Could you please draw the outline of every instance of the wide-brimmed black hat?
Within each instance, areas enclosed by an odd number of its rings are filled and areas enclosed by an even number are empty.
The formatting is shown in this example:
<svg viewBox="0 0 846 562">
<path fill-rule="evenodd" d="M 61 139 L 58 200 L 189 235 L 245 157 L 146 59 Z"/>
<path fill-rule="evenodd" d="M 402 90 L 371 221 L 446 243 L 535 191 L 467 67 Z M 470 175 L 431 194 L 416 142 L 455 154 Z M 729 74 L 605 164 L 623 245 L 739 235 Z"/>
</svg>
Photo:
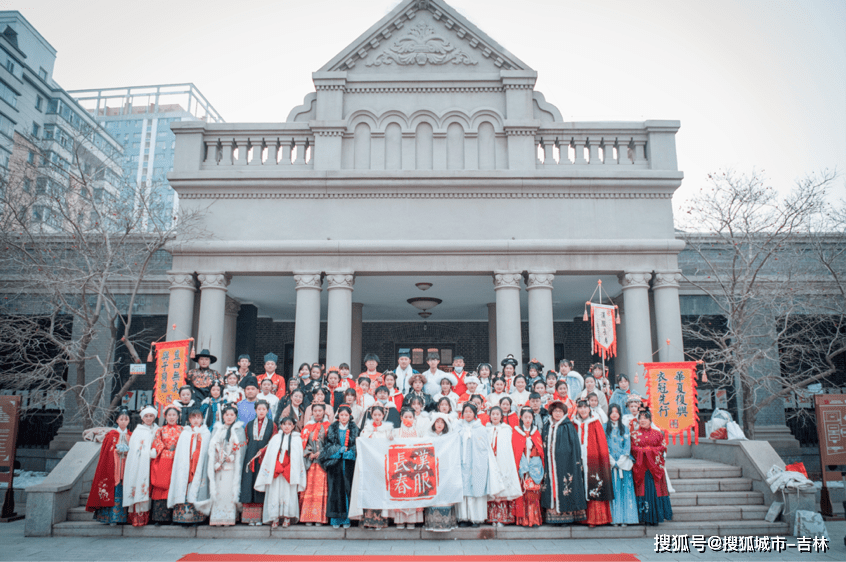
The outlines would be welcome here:
<svg viewBox="0 0 846 562">
<path fill-rule="evenodd" d="M 211 355 L 208 349 L 202 349 L 201 352 L 195 355 L 195 361 L 199 361 L 198 360 L 203 357 L 206 357 L 210 359 L 210 364 L 213 364 L 217 362 L 217 358 L 215 356 Z"/>
</svg>

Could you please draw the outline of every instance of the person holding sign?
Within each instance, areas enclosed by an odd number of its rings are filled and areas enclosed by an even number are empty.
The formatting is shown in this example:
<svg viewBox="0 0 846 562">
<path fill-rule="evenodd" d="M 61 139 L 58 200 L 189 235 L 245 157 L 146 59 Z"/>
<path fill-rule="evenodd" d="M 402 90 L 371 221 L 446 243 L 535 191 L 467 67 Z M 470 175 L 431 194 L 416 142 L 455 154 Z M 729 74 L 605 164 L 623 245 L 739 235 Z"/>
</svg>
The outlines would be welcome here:
<svg viewBox="0 0 846 562">
<path fill-rule="evenodd" d="M 117 414 L 117 428 L 111 431 L 104 437 L 97 467 L 86 506 L 86 511 L 95 512 L 95 519 L 101 523 L 113 525 L 127 523 L 127 510 L 123 505 L 123 481 L 127 455 L 129 451 L 129 440 L 132 434 L 128 430 L 130 419 L 130 413 L 128 409 L 122 407 Z"/>
</svg>

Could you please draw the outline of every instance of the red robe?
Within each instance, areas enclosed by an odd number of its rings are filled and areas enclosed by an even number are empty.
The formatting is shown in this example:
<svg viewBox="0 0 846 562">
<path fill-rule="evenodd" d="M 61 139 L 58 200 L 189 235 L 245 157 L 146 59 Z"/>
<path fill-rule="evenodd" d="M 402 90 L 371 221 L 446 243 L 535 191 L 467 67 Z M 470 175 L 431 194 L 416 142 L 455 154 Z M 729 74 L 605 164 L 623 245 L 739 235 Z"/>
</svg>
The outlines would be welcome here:
<svg viewBox="0 0 846 562">
<path fill-rule="evenodd" d="M 93 512 L 99 508 L 109 508 L 114 506 L 115 500 L 114 495 L 115 487 L 122 481 L 126 457 L 117 454 L 116 447 L 120 440 L 120 431 L 112 430 L 104 437 L 97 466 L 86 506 L 86 511 Z M 127 441 L 131 436 L 131 432 L 127 432 Z"/>
<path fill-rule="evenodd" d="M 544 462 L 544 457 L 543 440 L 540 431 L 534 427 L 528 437 L 520 425 L 512 429 L 512 445 L 515 461 L 519 473 L 520 461 L 526 451 L 526 444 L 527 436 L 532 442 L 531 457 L 540 457 L 541 461 Z M 521 479 L 521 486 L 525 495 L 514 500 L 514 513 L 515 517 L 528 518 L 527 507 L 525 499 L 526 488 L 522 476 Z M 535 482 L 539 489 L 542 482 Z"/>
<path fill-rule="evenodd" d="M 462 371 L 461 375 L 457 374 L 454 370 L 449 373 L 456 377 L 457 381 L 453 388 L 453 392 L 460 396 L 466 392 L 466 385 L 464 381 L 466 374 L 467 376 L 467 371 Z"/>
<path fill-rule="evenodd" d="M 405 397 L 397 388 L 393 388 L 395 389 L 389 390 L 389 400 L 393 401 L 398 411 L 402 409 L 403 402 Z"/>
<path fill-rule="evenodd" d="M 167 500 L 176 446 L 183 426 L 173 425 L 166 425 L 158 430 L 152 444 L 152 449 L 157 450 L 157 457 L 151 461 L 150 466 L 151 500 Z"/>
<path fill-rule="evenodd" d="M 614 499 L 612 475 L 606 436 L 604 431 L 604 427 L 600 420 L 592 415 L 588 420 L 582 420 L 577 417 L 575 421 L 578 439 L 581 446 L 587 445 L 583 460 L 587 468 L 587 490 L 586 497 L 588 501 L 587 520 L 582 522 L 591 525 L 603 525 L 611 522 L 610 502 Z"/>
<path fill-rule="evenodd" d="M 664 454 L 666 447 L 664 436 L 660 431 L 650 428 L 645 430 L 639 429 L 631 433 L 631 453 L 634 458 L 634 464 L 632 471 L 636 496 L 645 496 L 644 481 L 645 475 L 648 470 L 652 475 L 658 497 L 664 497 L 669 495 L 664 469 L 665 463 Z"/>
<path fill-rule="evenodd" d="M 490 419 L 488 414 L 484 412 L 482 412 L 478 414 L 477 419 L 485 426 L 489 423 Z"/>
<path fill-rule="evenodd" d="M 257 381 L 260 385 L 262 381 L 268 378 L 270 379 L 273 385 L 277 387 L 275 394 L 280 400 L 284 398 L 286 394 L 286 386 L 284 377 L 274 372 L 270 376 L 266 373 L 261 374 L 256 377 Z"/>
<path fill-rule="evenodd" d="M 559 395 L 556 390 L 550 402 L 546 406 L 549 410 L 550 403 L 554 401 L 560 401 L 564 403 L 567 407 L 567 417 L 572 420 L 576 414 L 576 406 L 574 402 L 570 399 L 568 393 L 563 397 Z"/>
<path fill-rule="evenodd" d="M 516 428 L 519 423 L 518 413 L 512 412 L 507 414 L 503 413 L 503 423 L 506 423 L 513 428 Z"/>
</svg>

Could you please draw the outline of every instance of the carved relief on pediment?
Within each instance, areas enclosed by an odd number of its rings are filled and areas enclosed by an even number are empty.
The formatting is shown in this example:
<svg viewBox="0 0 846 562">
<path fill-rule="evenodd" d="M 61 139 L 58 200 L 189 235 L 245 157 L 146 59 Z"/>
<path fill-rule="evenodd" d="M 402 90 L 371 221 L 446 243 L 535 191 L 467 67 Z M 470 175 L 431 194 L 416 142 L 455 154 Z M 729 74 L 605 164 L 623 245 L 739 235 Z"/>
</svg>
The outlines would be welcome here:
<svg viewBox="0 0 846 562">
<path fill-rule="evenodd" d="M 365 65 L 369 67 L 396 64 L 400 66 L 416 65 L 423 66 L 427 64 L 438 65 L 452 64 L 475 65 L 479 63 L 462 49 L 453 45 L 433 28 L 424 22 L 420 22 L 409 30 L 405 36 L 395 41 L 393 45 L 385 49 Z"/>
</svg>

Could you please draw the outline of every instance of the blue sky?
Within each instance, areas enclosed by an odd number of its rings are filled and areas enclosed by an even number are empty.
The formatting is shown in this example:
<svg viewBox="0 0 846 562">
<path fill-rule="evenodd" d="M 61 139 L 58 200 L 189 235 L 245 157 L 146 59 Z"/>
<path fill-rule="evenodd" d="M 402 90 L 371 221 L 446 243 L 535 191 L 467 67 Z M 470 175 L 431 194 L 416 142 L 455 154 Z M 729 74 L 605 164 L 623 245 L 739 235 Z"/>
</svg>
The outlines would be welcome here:
<svg viewBox="0 0 846 562">
<path fill-rule="evenodd" d="M 798 176 L 828 167 L 846 174 L 846 1 L 838 0 L 609 0 L 589 2 L 568 0 L 451 0 L 454 7 L 540 74 L 536 88 L 559 108 L 565 120 L 616 120 L 679 119 L 683 125 L 677 137 L 680 167 L 686 178 L 674 201 L 676 206 L 702 185 L 708 172 L 728 167 L 763 170 L 777 189 L 786 190 Z M 75 89 L 193 81 L 228 122 L 282 121 L 313 87 L 310 75 L 398 3 L 394 0 L 252 0 L 248 2 L 163 0 L 0 0 L 0 9 L 19 9 L 59 52 L 54 77 L 65 89 Z M 837 184 L 838 196 L 846 196 L 842 177 Z"/>
</svg>

